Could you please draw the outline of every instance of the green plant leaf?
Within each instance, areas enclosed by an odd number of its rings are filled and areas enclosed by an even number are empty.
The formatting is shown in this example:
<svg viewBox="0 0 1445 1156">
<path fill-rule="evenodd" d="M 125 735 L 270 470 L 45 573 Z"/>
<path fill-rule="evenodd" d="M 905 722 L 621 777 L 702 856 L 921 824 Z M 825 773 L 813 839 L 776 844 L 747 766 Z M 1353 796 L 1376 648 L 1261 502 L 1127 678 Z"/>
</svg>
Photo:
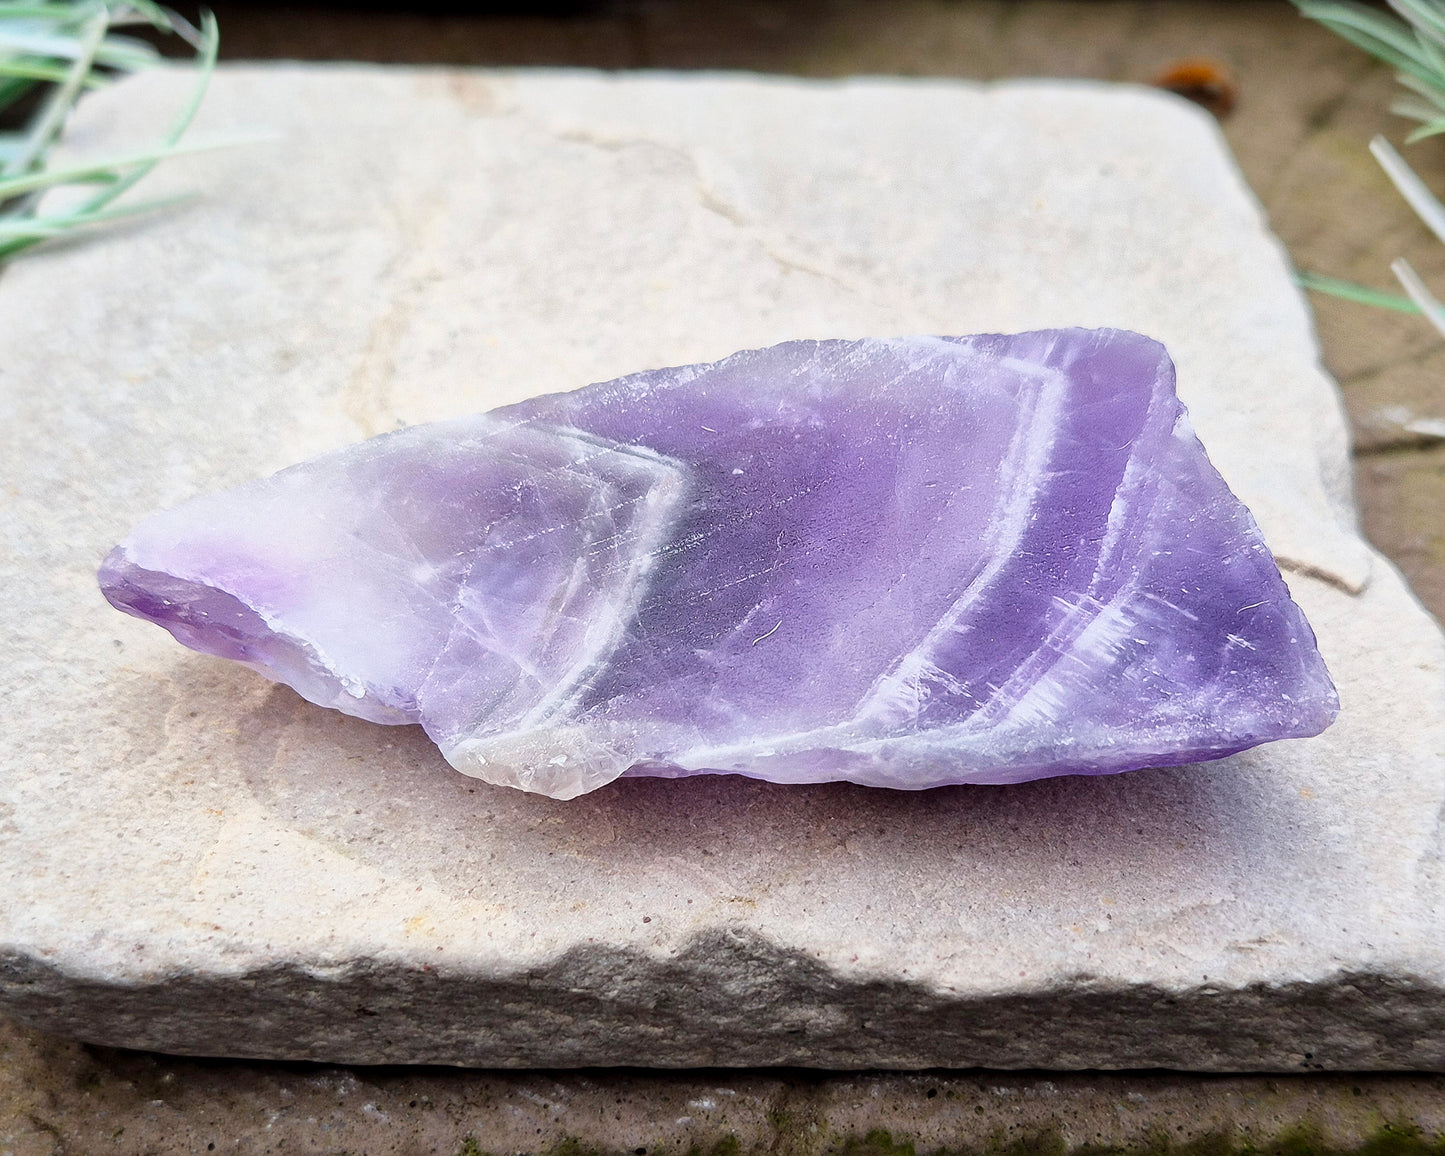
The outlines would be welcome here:
<svg viewBox="0 0 1445 1156">
<path fill-rule="evenodd" d="M 64 24 L 81 23 L 103 6 L 97 3 L 81 4 L 55 3 L 51 4 L 17 3 L 0 3 L 0 21 L 19 20 L 53 20 Z"/>
<path fill-rule="evenodd" d="M 1445 308 L 1419 277 L 1409 263 L 1402 258 L 1397 258 L 1391 265 L 1391 269 L 1419 310 L 1442 336 L 1445 336 Z"/>
<path fill-rule="evenodd" d="M 1415 28 L 1415 38 L 1422 60 L 1429 69 L 1432 76 L 1437 77 L 1445 73 L 1445 57 L 1443 57 L 1433 32 L 1429 33 L 1419 28 Z"/>
<path fill-rule="evenodd" d="M 1391 112 L 1421 122 L 1406 138 L 1408 144 L 1445 133 L 1445 4 L 1440 0 L 1387 0 L 1403 22 L 1349 0 L 1294 0 L 1302 14 L 1313 19 L 1397 69 L 1397 79 L 1408 93 L 1391 103 Z M 1445 337 L 1445 308 L 1403 257 L 1392 262 L 1391 269 L 1406 292 L 1406 298 L 1316 274 L 1297 273 L 1298 284 L 1313 290 L 1377 306 L 1422 314 Z M 1370 142 L 1370 150 L 1399 192 L 1435 236 L 1445 243 L 1445 207 L 1382 135 Z"/>
<path fill-rule="evenodd" d="M 1428 35 L 1438 43 L 1445 47 L 1445 13 L 1427 0 L 1388 0 L 1390 7 L 1398 13 L 1420 34 Z"/>
<path fill-rule="evenodd" d="M 73 59 L 81 50 L 76 38 L 55 33 L 5 27 L 0 23 L 0 52 L 53 58 L 61 60 Z M 152 66 L 161 58 L 156 50 L 144 41 L 128 37 L 108 36 L 94 56 L 98 63 L 128 71 L 133 71 Z"/>
<path fill-rule="evenodd" d="M 68 68 L 31 59 L 26 60 L 0 61 L 0 77 L 10 77 L 57 83 L 63 83 L 68 74 Z M 84 78 L 85 86 L 91 88 L 101 87 L 108 82 L 101 76 L 90 74 Z"/>
<path fill-rule="evenodd" d="M 1304 15 L 1330 26 L 1337 32 L 1398 67 L 1408 70 L 1423 69 L 1426 64 L 1421 58 L 1418 44 L 1405 23 L 1348 0 L 1298 0 L 1298 6 Z"/>
<path fill-rule="evenodd" d="M 0 170 L 0 178 L 26 172 L 43 156 L 58 135 L 92 67 L 97 53 L 108 27 L 108 15 L 103 10 L 92 16 L 77 38 L 77 53 L 63 81 L 54 88 L 28 128 L 24 145 Z"/>
<path fill-rule="evenodd" d="M 219 29 L 214 14 L 204 11 L 200 31 L 202 45 L 198 54 L 198 79 L 188 103 L 181 111 L 163 139 L 164 155 L 174 155 L 187 147 L 177 144 L 199 110 L 215 66 L 219 47 Z M 95 211 L 110 203 L 149 173 L 163 156 L 156 156 L 153 160 L 143 161 L 110 188 L 96 195 L 85 204 L 84 211 Z"/>
<path fill-rule="evenodd" d="M 1318 21 L 1342 37 L 1394 67 L 1399 73 L 1412 76 L 1428 86 L 1445 87 L 1445 76 L 1432 64 L 1431 53 L 1409 26 L 1397 20 L 1347 0 L 1294 0 L 1302 14 Z"/>
<path fill-rule="evenodd" d="M 1441 241 L 1445 243 L 1445 208 L 1408 164 L 1383 136 L 1378 135 L 1370 141 L 1370 150 L 1402 196 L 1421 219 Z"/>
<path fill-rule="evenodd" d="M 164 144 L 135 152 L 100 158 L 87 163 L 78 163 L 63 169 L 36 172 L 0 181 L 0 199 L 61 185 L 108 180 L 117 183 L 128 181 L 127 187 L 135 182 L 123 170 L 134 170 L 141 167 L 150 168 L 163 159 L 233 147 L 242 144 L 256 143 L 271 138 L 251 136 L 189 143 Z"/>
<path fill-rule="evenodd" d="M 37 82 L 28 78 L 16 77 L 0 78 L 0 110 L 7 108 L 23 97 L 34 88 Z"/>
<path fill-rule="evenodd" d="M 1397 79 L 1402 86 L 1445 112 L 1445 74 L 1441 78 L 1441 83 L 1425 82 L 1416 77 L 1406 74 L 1398 74 Z"/>
<path fill-rule="evenodd" d="M 90 213 L 75 212 L 33 217 L 11 221 L 0 220 L 0 243 L 31 238 L 50 239 L 84 228 L 151 213 L 195 200 L 194 193 L 138 202 Z"/>
<path fill-rule="evenodd" d="M 153 0 L 58 0 L 48 3 L 25 0 L 0 0 L 0 109 L 10 105 L 41 83 L 51 87 L 21 133 L 0 134 L 0 260 L 43 242 L 142 213 L 152 213 L 186 198 L 115 203 L 163 159 L 234 145 L 238 140 L 181 143 L 180 139 L 194 119 L 215 66 L 220 33 L 213 15 L 204 13 L 199 29 Z M 196 48 L 197 78 L 189 98 L 154 147 L 46 168 L 46 161 L 81 93 L 110 81 L 101 68 L 125 72 L 149 67 L 161 60 L 158 52 L 147 42 L 113 32 L 119 26 L 140 24 L 175 34 Z M 48 190 L 64 187 L 77 192 L 61 207 L 40 215 L 38 199 Z"/>
<path fill-rule="evenodd" d="M 1424 100 L 1411 96 L 1404 96 L 1396 99 L 1388 106 L 1390 111 L 1404 118 L 1427 122 L 1431 122 L 1442 114 L 1442 110 Z"/>
<path fill-rule="evenodd" d="M 1406 138 L 1406 144 L 1412 144 L 1429 137 L 1445 133 L 1445 118 L 1440 118 L 1427 122 L 1408 134 Z"/>
<path fill-rule="evenodd" d="M 1410 314 L 1420 314 L 1420 309 L 1408 296 L 1371 288 L 1354 282 L 1299 269 L 1294 276 L 1296 284 L 1307 290 L 1322 293 L 1353 302 Z"/>
<path fill-rule="evenodd" d="M 1350 0 L 1294 0 L 1298 10 L 1396 69 L 1399 83 L 1416 95 L 1396 100 L 1390 107 L 1395 114 L 1426 123 L 1407 138 L 1410 143 L 1441 132 L 1437 122 L 1445 111 L 1445 6 L 1437 0 L 1387 0 L 1403 21 Z"/>
</svg>

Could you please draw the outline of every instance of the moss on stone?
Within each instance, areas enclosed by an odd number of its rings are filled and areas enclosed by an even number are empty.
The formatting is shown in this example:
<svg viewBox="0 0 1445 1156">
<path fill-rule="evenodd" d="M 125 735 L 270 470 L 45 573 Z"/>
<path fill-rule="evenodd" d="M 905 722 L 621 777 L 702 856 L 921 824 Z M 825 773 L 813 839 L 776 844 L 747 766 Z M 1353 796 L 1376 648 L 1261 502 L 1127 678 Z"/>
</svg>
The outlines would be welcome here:
<svg viewBox="0 0 1445 1156">
<path fill-rule="evenodd" d="M 894 1142 L 890 1132 L 882 1129 L 869 1130 L 865 1137 L 846 1140 L 839 1151 L 841 1156 L 916 1156 L 916 1145 L 911 1141 Z"/>
<path fill-rule="evenodd" d="M 1210 1132 L 1181 1141 L 1159 1131 L 1127 1144 L 1083 1144 L 1070 1147 L 1058 1129 L 1049 1128 L 1025 1136 L 1005 1138 L 1001 1133 L 985 1144 L 923 1145 L 907 1137 L 896 1139 L 889 1129 L 871 1129 L 862 1135 L 837 1136 L 823 1143 L 816 1134 L 805 1137 L 796 1127 L 796 1118 L 785 1110 L 776 1110 L 768 1115 L 775 1133 L 767 1145 L 745 1149 L 736 1134 L 730 1133 L 709 1143 L 690 1145 L 684 1156 L 745 1156 L 765 1152 L 779 1156 L 932 1156 L 1445 1156 L 1445 1135 L 1428 1136 L 1412 1124 L 1385 1124 L 1357 1145 L 1345 1146 L 1329 1142 L 1316 1126 L 1298 1125 L 1264 1140 L 1227 1131 Z M 648 1148 L 602 1148 L 570 1136 L 538 1152 L 535 1156 L 644 1156 Z M 469 1135 L 456 1156 L 494 1156 Z"/>
</svg>

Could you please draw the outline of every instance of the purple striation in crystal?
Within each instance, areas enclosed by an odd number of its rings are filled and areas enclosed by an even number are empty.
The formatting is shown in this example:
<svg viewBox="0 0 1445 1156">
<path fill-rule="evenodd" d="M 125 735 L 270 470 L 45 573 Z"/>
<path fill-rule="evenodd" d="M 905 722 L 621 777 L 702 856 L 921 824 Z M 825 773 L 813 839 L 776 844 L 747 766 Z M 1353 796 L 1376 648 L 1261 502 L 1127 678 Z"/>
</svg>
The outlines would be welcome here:
<svg viewBox="0 0 1445 1156">
<path fill-rule="evenodd" d="M 1007 336 L 792 342 L 707 364 L 651 371 L 469 417 L 394 432 L 152 517 L 104 560 L 99 581 L 114 606 L 162 625 L 186 646 L 242 662 L 320 704 L 381 723 L 420 723 L 458 770 L 490 781 L 568 799 L 625 775 L 743 774 L 791 784 L 837 780 L 908 789 L 1120 771 L 1218 758 L 1275 739 L 1316 735 L 1333 721 L 1339 702 L 1304 616 L 1291 598 L 1252 518 L 1211 465 L 1174 393 L 1173 366 L 1159 343 L 1126 331 L 1055 330 Z"/>
</svg>

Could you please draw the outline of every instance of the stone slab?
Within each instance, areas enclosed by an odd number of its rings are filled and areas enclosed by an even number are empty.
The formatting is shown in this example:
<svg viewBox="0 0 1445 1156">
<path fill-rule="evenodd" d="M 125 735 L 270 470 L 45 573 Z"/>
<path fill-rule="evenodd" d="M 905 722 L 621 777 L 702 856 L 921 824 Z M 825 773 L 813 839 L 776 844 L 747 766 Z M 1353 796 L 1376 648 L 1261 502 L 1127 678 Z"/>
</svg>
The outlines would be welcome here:
<svg viewBox="0 0 1445 1156">
<path fill-rule="evenodd" d="M 658 1072 L 600 1070 L 552 1072 L 406 1068 L 348 1068 L 191 1059 L 88 1047 L 0 1023 L 0 1151 L 8 1156 L 253 1154 L 298 1152 L 329 1156 L 633 1156 L 779 1156 L 1153 1156 L 1180 1152 L 1227 1156 L 1294 1153 L 1304 1156 L 1437 1156 L 1445 1126 L 1445 1076 L 1416 1073 L 1316 1073 L 1302 1076 L 1007 1072 L 841 1073 L 717 1070 Z"/>
<path fill-rule="evenodd" d="M 1149 1066 L 1202 1069 L 1445 1068 L 1441 813 L 1445 805 L 1445 642 L 1396 574 L 1355 533 L 1343 419 L 1284 256 L 1207 116 L 1160 93 L 1090 84 L 861 81 L 825 84 L 741 78 L 290 68 L 227 67 L 208 100 L 201 132 L 272 126 L 279 142 L 206 156 L 158 173 L 150 192 L 202 186 L 207 199 L 180 215 L 16 264 L 0 283 L 0 441 L 5 744 L 0 782 L 0 1007 L 22 1022 L 93 1041 L 195 1054 L 478 1065 Z M 1276 550 L 1339 684 L 1345 709 L 1327 734 L 1192 768 L 915 794 L 731 780 L 626 781 L 567 804 L 489 787 L 451 772 L 419 731 L 378 728 L 314 708 L 243 670 L 194 654 L 103 606 L 91 574 L 103 551 L 148 511 L 379 431 L 621 374 L 799 336 L 1010 330 L 1065 324 L 1130 326 L 1166 341 L 1201 438 Z M 183 97 L 185 77 L 158 72 L 88 101 L 70 137 L 76 150 L 123 143 Z"/>
</svg>

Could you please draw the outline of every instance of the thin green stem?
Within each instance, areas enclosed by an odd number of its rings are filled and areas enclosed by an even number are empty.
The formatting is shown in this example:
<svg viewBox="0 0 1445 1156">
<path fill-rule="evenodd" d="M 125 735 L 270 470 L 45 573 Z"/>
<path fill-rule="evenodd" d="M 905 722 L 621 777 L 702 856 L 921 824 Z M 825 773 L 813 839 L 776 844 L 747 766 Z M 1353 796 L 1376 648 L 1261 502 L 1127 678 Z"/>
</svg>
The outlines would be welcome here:
<svg viewBox="0 0 1445 1156">
<path fill-rule="evenodd" d="M 0 181 L 0 200 L 29 192 L 60 185 L 99 180 L 116 183 L 129 178 L 118 174 L 118 170 L 133 170 L 138 166 L 151 167 L 162 159 L 230 147 L 243 143 L 252 143 L 265 138 L 249 137 L 184 144 L 166 144 L 137 152 L 108 157 L 58 170 L 44 170 Z M 126 187 L 138 180 L 138 175 Z"/>
<path fill-rule="evenodd" d="M 1293 0 L 1302 15 L 1316 21 L 1396 69 L 1400 82 L 1437 105 L 1445 100 L 1445 6 L 1438 0 L 1388 0 L 1399 18 L 1348 0 Z M 1412 119 L 1435 121 L 1440 113 L 1409 100 L 1393 106 L 1395 111 Z"/>
<path fill-rule="evenodd" d="M 1445 337 L 1445 308 L 1431 292 L 1407 261 L 1399 257 L 1391 265 L 1391 269 L 1421 313 L 1425 316 L 1441 335 Z"/>
<path fill-rule="evenodd" d="M 1301 270 L 1295 273 L 1295 283 L 1306 290 L 1322 293 L 1355 303 L 1364 304 L 1410 314 L 1419 314 L 1421 310 L 1418 305 L 1407 296 L 1375 289 L 1353 282 L 1307 271 Z"/>
<path fill-rule="evenodd" d="M 1376 135 L 1370 143 L 1370 150 L 1402 196 L 1421 219 L 1441 241 L 1445 243 L 1445 208 L 1408 164 L 1383 136 Z"/>
<path fill-rule="evenodd" d="M 19 61 L 0 61 L 0 77 L 10 77 L 22 79 L 55 83 L 63 83 L 70 73 L 69 69 L 42 62 L 29 60 Z M 101 88 L 107 83 L 104 77 L 91 74 L 84 77 L 83 86 L 89 88 Z"/>
<path fill-rule="evenodd" d="M 0 178 L 27 172 L 50 146 L 59 133 L 93 65 L 96 53 L 108 27 L 107 15 L 103 10 L 90 19 L 82 31 L 78 44 L 78 51 L 66 78 L 50 95 L 29 129 L 24 147 L 0 169 Z"/>
<path fill-rule="evenodd" d="M 198 61 L 199 76 L 189 101 L 181 111 L 163 139 L 163 149 L 180 150 L 179 140 L 193 121 L 204 98 L 216 62 L 219 45 L 219 28 L 214 15 L 208 11 L 202 14 L 201 27 L 202 45 Z M 141 162 L 129 173 L 123 176 L 112 185 L 85 202 L 81 211 L 93 212 L 112 202 L 150 172 L 162 157 L 157 156 L 150 160 Z"/>
<path fill-rule="evenodd" d="M 89 213 L 76 212 L 32 217 L 17 221 L 0 221 L 0 242 L 33 239 L 47 239 L 64 235 L 74 230 L 147 214 L 195 200 L 194 194 L 182 194 Z"/>
<path fill-rule="evenodd" d="M 21 134 L 0 135 L 0 260 L 41 243 L 75 231 L 158 210 L 183 198 L 115 204 L 163 159 L 236 144 L 236 140 L 183 144 L 180 139 L 194 121 L 215 66 L 220 36 L 214 16 L 205 12 L 198 28 L 155 0 L 0 0 L 0 108 L 8 107 L 38 84 L 52 86 Z M 179 36 L 196 49 L 197 79 L 189 98 L 154 147 L 47 169 L 46 162 L 82 92 L 109 82 L 104 69 L 125 73 L 152 66 L 161 56 L 148 42 L 114 32 L 123 25 L 148 25 Z M 39 215 L 36 208 L 44 191 L 66 187 L 81 194 L 68 199 L 68 208 Z"/>
</svg>

